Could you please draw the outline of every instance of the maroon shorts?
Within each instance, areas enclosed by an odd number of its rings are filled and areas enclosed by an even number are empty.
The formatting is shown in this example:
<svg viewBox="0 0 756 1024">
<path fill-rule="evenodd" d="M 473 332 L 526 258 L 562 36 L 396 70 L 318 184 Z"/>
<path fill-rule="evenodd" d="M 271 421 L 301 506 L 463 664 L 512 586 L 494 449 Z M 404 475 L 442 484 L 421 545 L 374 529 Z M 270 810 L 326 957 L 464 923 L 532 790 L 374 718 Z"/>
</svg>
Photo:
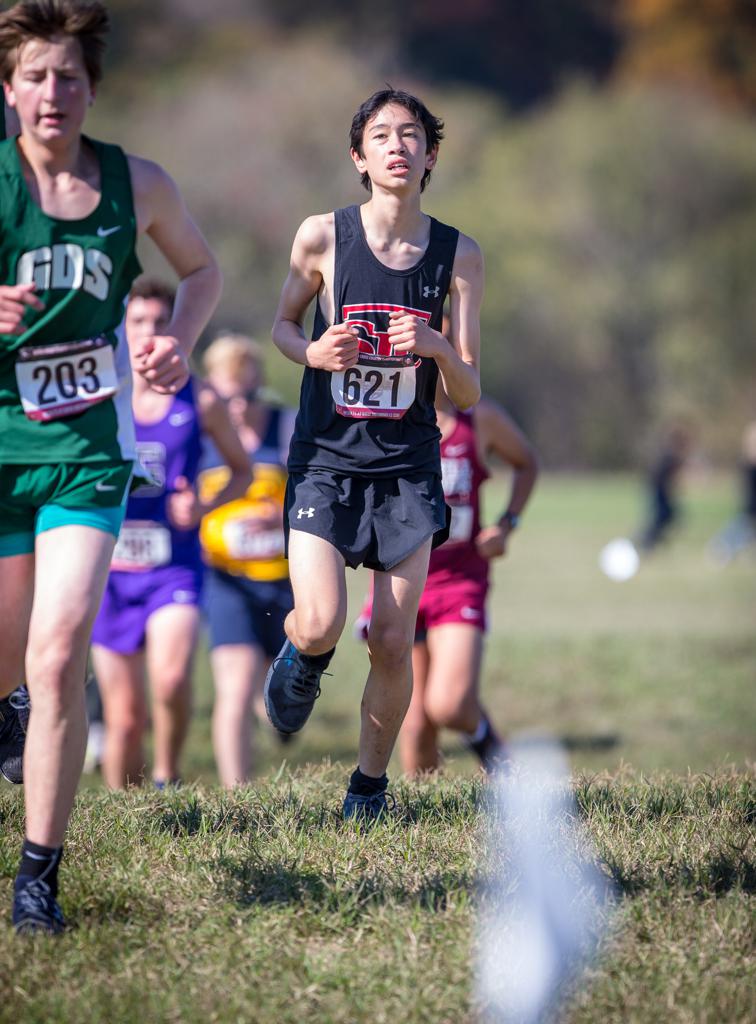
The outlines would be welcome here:
<svg viewBox="0 0 756 1024">
<path fill-rule="evenodd" d="M 487 628 L 486 610 L 485 605 L 489 585 L 487 580 L 462 579 L 435 584 L 431 578 L 421 597 L 418 612 L 415 637 L 416 643 L 424 640 L 427 631 L 443 624 L 454 623 L 461 623 L 474 626 L 485 632 Z M 366 641 L 372 610 L 372 588 L 354 625 L 355 637 Z"/>
<path fill-rule="evenodd" d="M 467 579 L 457 581 L 435 584 L 431 581 L 427 584 L 420 601 L 416 629 L 416 640 L 422 640 L 427 631 L 443 624 L 458 623 L 475 626 L 484 632 L 487 628 L 486 609 L 486 599 L 489 582 Z"/>
</svg>

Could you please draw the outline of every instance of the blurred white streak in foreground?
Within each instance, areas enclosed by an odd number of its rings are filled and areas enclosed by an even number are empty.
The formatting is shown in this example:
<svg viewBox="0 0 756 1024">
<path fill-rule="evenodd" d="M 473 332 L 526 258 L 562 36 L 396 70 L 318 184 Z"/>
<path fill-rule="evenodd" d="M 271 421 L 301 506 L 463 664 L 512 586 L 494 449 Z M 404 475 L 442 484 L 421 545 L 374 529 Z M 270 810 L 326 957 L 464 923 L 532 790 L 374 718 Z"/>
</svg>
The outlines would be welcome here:
<svg viewBox="0 0 756 1024">
<path fill-rule="evenodd" d="M 579 827 L 565 756 L 557 743 L 540 741 L 510 745 L 513 764 L 508 774 L 501 774 L 492 781 L 488 827 L 489 839 L 489 884 L 483 895 L 479 933 L 478 998 L 484 1020 L 501 1024 L 536 1024 L 554 1007 L 559 988 L 591 959 L 606 924 L 610 885 L 592 863 L 591 852 Z"/>
</svg>

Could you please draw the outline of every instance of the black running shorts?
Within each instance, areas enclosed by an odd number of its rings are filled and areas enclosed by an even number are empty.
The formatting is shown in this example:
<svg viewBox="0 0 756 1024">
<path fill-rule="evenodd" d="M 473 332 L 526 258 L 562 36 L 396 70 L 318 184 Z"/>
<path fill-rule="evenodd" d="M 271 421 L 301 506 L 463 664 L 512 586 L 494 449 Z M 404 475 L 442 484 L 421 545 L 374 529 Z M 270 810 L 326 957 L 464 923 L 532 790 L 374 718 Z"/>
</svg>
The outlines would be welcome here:
<svg viewBox="0 0 756 1024">
<path fill-rule="evenodd" d="M 335 475 L 327 471 L 311 470 L 306 474 L 291 474 L 288 478 L 284 521 L 287 550 L 289 530 L 299 530 L 321 537 L 337 549 L 352 569 L 362 565 L 378 571 L 389 571 L 419 548 L 431 536 L 434 548 L 448 537 L 448 516 L 440 477 L 432 473 L 400 478 L 365 478 Z"/>
</svg>

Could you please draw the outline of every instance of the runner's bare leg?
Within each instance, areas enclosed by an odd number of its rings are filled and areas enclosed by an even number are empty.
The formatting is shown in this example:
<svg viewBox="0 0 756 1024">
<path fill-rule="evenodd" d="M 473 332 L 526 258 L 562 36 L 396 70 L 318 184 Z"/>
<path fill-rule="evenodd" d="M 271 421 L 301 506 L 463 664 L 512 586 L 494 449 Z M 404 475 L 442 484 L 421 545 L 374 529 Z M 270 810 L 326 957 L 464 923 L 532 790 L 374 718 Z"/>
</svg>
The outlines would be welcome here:
<svg viewBox="0 0 756 1024">
<path fill-rule="evenodd" d="M 41 533 L 36 540 L 36 574 L 26 659 L 26 677 L 32 704 L 24 761 L 26 813 L 26 836 L 31 842 L 48 847 L 61 847 L 83 764 L 87 735 L 87 724 L 84 694 L 87 657 L 92 625 L 103 594 L 115 540 L 111 534 L 85 526 L 69 525 Z"/>
<path fill-rule="evenodd" d="M 371 666 L 362 700 L 359 757 L 359 769 L 366 775 L 377 778 L 384 774 L 409 705 L 412 691 L 412 650 L 418 606 L 426 580 L 431 544 L 430 537 L 421 547 L 388 573 L 375 572 L 373 610 L 368 636 L 368 644 Z"/>
</svg>

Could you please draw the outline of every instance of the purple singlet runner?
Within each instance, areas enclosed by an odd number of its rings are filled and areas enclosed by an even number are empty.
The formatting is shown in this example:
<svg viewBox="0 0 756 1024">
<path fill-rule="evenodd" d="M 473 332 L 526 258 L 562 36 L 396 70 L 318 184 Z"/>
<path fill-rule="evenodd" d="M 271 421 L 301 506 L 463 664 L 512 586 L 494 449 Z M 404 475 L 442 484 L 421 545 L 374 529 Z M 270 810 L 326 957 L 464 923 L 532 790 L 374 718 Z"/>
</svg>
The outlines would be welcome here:
<svg viewBox="0 0 756 1024">
<path fill-rule="evenodd" d="M 146 424 L 135 421 L 138 454 L 142 463 L 150 472 L 156 483 L 140 486 L 129 499 L 125 519 L 113 557 L 111 569 L 101 607 L 93 629 L 92 642 L 122 654 L 133 653 L 144 646 L 147 620 L 157 609 L 170 604 L 199 604 L 202 574 L 198 527 L 182 531 L 171 524 L 166 513 L 167 499 L 179 477 L 185 477 L 190 484 L 194 484 L 201 452 L 200 424 L 195 403 L 193 383 L 191 379 L 175 397 L 165 417 L 158 422 Z"/>
</svg>

